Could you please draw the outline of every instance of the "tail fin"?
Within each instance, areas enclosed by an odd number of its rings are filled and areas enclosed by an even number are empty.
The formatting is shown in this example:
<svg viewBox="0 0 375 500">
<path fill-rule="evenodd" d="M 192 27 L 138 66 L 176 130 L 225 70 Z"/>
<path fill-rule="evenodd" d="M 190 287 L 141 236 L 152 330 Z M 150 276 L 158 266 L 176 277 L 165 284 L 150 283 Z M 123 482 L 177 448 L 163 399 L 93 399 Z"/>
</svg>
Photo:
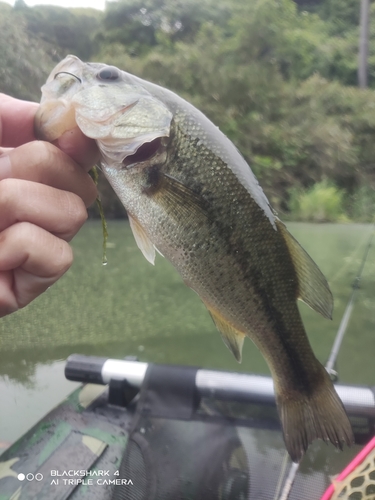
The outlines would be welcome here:
<svg viewBox="0 0 375 500">
<path fill-rule="evenodd" d="M 344 443 L 350 446 L 355 442 L 351 426 L 342 403 L 338 396 L 328 375 L 324 370 L 325 374 L 323 382 L 309 395 L 303 394 L 293 397 L 287 395 L 277 394 L 277 401 L 278 409 L 282 424 L 285 444 L 289 454 L 294 462 L 299 462 L 311 442 L 316 438 L 320 438 L 327 442 L 329 441 L 341 450 Z"/>
</svg>

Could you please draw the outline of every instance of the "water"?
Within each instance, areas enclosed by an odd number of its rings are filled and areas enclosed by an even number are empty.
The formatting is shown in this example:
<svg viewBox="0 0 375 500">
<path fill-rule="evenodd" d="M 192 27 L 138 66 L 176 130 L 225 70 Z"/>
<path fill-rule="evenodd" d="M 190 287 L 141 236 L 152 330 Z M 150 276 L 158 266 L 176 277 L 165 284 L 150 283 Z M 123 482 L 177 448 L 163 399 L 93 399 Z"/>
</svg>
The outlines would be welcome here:
<svg viewBox="0 0 375 500">
<path fill-rule="evenodd" d="M 74 241 L 75 262 L 72 268 L 54 287 L 25 309 L 0 320 L 0 442 L 11 442 L 16 439 L 75 388 L 75 384 L 65 380 L 63 374 L 64 360 L 71 352 L 121 358 L 127 355 L 136 355 L 142 361 L 195 365 L 203 367 L 255 373 L 269 374 L 268 368 L 259 352 L 249 340 L 245 342 L 242 365 L 238 364 L 223 343 L 208 314 L 197 295 L 187 288 L 168 262 L 158 255 L 155 267 L 146 261 L 136 246 L 127 222 L 109 222 L 108 265 L 102 266 L 102 242 L 101 223 L 96 221 L 87 223 Z M 289 229 L 313 257 L 329 280 L 335 299 L 334 321 L 325 320 L 302 303 L 301 312 L 316 355 L 324 364 L 327 359 L 371 230 L 370 225 L 318 225 L 293 223 L 288 225 Z M 371 249 L 365 268 L 359 295 L 338 360 L 340 380 L 345 383 L 375 385 L 374 353 L 375 335 L 375 250 Z"/>
</svg>

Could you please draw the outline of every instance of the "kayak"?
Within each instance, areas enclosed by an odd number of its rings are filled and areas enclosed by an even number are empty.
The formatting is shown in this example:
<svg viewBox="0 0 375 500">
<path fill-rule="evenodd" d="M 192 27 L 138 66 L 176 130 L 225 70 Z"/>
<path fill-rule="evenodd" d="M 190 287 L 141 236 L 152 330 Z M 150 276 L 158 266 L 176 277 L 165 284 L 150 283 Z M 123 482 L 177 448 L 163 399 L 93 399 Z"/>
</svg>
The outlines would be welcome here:
<svg viewBox="0 0 375 500">
<path fill-rule="evenodd" d="M 277 500 L 281 494 L 283 484 L 292 465 L 286 453 L 276 409 L 272 379 L 264 376 L 202 369 L 195 367 L 143 363 L 133 359 L 118 360 L 73 354 L 66 361 L 65 374 L 68 379 L 82 382 L 82 386 L 77 389 L 0 456 L 0 500 L 78 500 L 82 499 L 99 500 Z M 286 500 L 328 500 L 334 496 L 337 481 L 333 479 L 352 461 L 351 474 L 359 463 L 358 454 L 372 453 L 375 448 L 368 445 L 375 433 L 375 389 L 370 387 L 334 384 L 354 428 L 356 445 L 341 452 L 321 441 L 314 441 L 301 461 L 297 474 Z M 371 487 L 372 476 L 369 472 L 367 481 Z M 375 478 L 374 495 L 357 498 L 375 498 Z"/>
</svg>

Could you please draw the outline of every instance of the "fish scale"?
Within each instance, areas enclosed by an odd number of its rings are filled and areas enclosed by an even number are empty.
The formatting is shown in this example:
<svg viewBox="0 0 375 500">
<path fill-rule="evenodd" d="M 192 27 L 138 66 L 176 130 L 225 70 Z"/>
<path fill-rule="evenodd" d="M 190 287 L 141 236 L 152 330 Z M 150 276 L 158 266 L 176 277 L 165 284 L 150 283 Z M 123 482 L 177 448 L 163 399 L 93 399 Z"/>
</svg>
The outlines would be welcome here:
<svg viewBox="0 0 375 500">
<path fill-rule="evenodd" d="M 293 460 L 298 462 L 312 440 L 321 438 L 339 447 L 353 442 L 352 430 L 342 404 L 326 371 L 315 357 L 308 340 L 296 302 L 299 298 L 327 318 L 331 318 L 333 299 L 326 280 L 316 265 L 276 216 L 250 168 L 232 143 L 197 109 L 170 91 L 115 68 L 97 63 L 86 64 L 74 56 L 69 56 L 56 66 L 43 87 L 41 105 L 36 116 L 35 127 L 40 138 L 52 141 L 77 124 L 84 134 L 95 139 L 102 154 L 102 169 L 126 209 L 137 244 L 149 262 L 154 263 L 156 249 L 175 266 L 186 284 L 198 294 L 208 309 L 225 343 L 240 362 L 244 337 L 249 337 L 263 353 L 273 376 L 277 406 L 281 420 L 286 447 Z"/>
</svg>

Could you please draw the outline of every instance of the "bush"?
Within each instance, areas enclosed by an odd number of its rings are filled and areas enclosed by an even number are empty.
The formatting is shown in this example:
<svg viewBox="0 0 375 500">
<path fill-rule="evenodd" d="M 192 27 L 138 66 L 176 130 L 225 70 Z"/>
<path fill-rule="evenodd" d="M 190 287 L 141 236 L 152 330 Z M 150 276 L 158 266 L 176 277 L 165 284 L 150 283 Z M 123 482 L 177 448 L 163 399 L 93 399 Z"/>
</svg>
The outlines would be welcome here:
<svg viewBox="0 0 375 500">
<path fill-rule="evenodd" d="M 345 216 L 344 205 L 344 191 L 340 190 L 333 184 L 326 181 L 322 181 L 313 185 L 312 187 L 306 190 L 293 188 L 290 192 L 289 208 L 293 217 L 297 220 L 313 222 L 330 222 L 345 221 L 349 219 Z"/>
</svg>

